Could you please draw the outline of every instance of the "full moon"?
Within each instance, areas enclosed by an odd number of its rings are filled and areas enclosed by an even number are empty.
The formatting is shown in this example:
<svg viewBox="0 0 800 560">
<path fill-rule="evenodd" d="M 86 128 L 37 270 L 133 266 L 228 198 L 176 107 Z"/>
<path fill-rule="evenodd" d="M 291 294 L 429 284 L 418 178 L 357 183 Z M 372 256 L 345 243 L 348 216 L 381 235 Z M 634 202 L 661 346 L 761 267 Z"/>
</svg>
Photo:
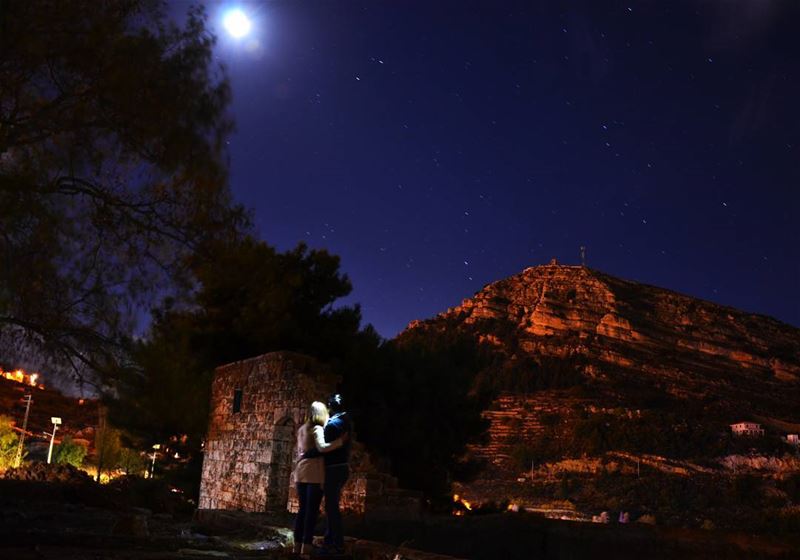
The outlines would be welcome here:
<svg viewBox="0 0 800 560">
<path fill-rule="evenodd" d="M 252 25 L 250 20 L 242 10 L 238 9 L 232 9 L 225 14 L 223 21 L 224 27 L 233 38 L 239 39 L 245 36 L 250 32 Z"/>
</svg>

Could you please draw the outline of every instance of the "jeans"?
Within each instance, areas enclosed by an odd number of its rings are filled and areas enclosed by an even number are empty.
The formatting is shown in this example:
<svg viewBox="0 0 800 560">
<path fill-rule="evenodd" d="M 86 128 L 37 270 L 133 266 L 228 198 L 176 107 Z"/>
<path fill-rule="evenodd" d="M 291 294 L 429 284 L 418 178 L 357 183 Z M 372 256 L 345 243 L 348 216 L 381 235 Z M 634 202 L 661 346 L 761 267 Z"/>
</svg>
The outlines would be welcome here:
<svg viewBox="0 0 800 560">
<path fill-rule="evenodd" d="M 325 505 L 325 509 L 327 520 L 327 527 L 324 539 L 325 545 L 329 547 L 343 548 L 344 544 L 342 522 L 340 508 L 340 495 L 343 487 L 349 476 L 349 469 L 347 465 L 336 465 L 325 468 L 325 481 L 324 485 Z"/>
<path fill-rule="evenodd" d="M 295 520 L 294 533 L 294 542 L 298 543 L 311 544 L 313 541 L 314 531 L 323 494 L 320 483 L 306 483 L 300 482 L 296 484 L 299 501 L 299 509 Z"/>
</svg>

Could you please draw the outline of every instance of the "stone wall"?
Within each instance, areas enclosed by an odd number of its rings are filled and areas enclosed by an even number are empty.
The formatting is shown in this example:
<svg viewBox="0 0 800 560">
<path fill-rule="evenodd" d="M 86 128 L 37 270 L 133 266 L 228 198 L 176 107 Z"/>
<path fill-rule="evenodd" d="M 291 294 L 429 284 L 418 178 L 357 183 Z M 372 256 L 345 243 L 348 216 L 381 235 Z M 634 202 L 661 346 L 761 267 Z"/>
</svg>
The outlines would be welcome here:
<svg viewBox="0 0 800 560">
<path fill-rule="evenodd" d="M 212 383 L 209 427 L 204 452 L 199 508 L 237 510 L 255 512 L 287 510 L 290 499 L 290 476 L 295 453 L 296 431 L 303 420 L 310 402 L 324 399 L 335 389 L 337 379 L 312 358 L 289 352 L 275 352 L 218 367 Z M 234 404 L 239 405 L 239 411 L 234 411 Z"/>
<path fill-rule="evenodd" d="M 376 472 L 355 471 L 343 490 L 341 500 L 342 510 L 358 515 L 371 520 L 385 519 L 400 520 L 417 520 L 421 518 L 423 496 L 421 492 L 399 488 L 395 478 L 385 474 Z"/>
</svg>

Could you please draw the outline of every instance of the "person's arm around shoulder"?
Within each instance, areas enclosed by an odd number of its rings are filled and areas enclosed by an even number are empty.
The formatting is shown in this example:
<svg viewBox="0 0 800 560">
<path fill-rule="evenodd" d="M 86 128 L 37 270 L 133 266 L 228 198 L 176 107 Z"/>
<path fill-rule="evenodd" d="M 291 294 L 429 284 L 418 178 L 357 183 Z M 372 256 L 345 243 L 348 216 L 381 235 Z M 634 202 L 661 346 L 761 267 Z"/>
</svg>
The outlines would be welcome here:
<svg viewBox="0 0 800 560">
<path fill-rule="evenodd" d="M 329 443 L 328 444 L 325 440 L 324 430 L 322 426 L 316 426 L 313 428 L 314 436 L 314 441 L 316 449 L 321 453 L 329 452 L 339 448 L 344 444 L 345 438 L 341 437 Z"/>
</svg>

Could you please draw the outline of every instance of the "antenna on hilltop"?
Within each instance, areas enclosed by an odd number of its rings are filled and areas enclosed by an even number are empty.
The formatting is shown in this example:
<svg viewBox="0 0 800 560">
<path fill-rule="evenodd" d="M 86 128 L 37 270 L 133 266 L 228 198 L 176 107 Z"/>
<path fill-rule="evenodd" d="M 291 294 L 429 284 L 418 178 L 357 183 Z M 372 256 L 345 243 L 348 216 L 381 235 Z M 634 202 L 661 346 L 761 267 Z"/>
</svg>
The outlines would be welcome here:
<svg viewBox="0 0 800 560">
<path fill-rule="evenodd" d="M 586 247 L 584 246 L 580 246 L 580 250 L 581 266 L 585 267 L 586 265 Z"/>
</svg>

